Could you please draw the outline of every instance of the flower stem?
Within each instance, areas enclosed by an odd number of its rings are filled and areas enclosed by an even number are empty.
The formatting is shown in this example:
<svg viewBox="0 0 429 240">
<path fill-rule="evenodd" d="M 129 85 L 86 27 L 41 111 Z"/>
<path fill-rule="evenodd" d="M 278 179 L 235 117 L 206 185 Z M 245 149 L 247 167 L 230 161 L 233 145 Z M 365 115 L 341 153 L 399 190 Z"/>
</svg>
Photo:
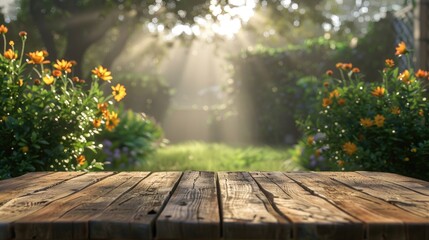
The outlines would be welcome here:
<svg viewBox="0 0 429 240">
<path fill-rule="evenodd" d="M 2 34 L 3 36 L 4 45 L 4 49 L 3 53 L 7 52 L 6 51 L 6 37 L 4 33 Z"/>
<path fill-rule="evenodd" d="M 21 66 L 24 53 L 25 45 L 25 38 L 22 38 L 22 46 L 20 59 L 19 64 L 19 66 Z"/>
</svg>

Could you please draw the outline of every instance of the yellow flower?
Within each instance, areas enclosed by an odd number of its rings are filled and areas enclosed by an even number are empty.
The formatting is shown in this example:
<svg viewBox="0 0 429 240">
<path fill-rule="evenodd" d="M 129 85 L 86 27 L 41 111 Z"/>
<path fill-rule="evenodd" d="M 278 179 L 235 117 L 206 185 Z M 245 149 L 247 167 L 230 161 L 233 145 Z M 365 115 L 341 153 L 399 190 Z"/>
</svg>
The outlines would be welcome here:
<svg viewBox="0 0 429 240">
<path fill-rule="evenodd" d="M 112 93 L 114 97 L 115 100 L 119 102 L 121 100 L 125 97 L 126 93 L 126 90 L 124 86 L 119 84 L 115 85 L 117 86 L 113 86 L 111 87 L 113 91 Z"/>
<path fill-rule="evenodd" d="M 24 147 L 20 147 L 22 148 L 20 149 L 23 153 L 27 153 L 29 151 L 29 147 L 27 146 L 22 146 Z"/>
<path fill-rule="evenodd" d="M 335 97 L 335 98 L 339 97 L 339 93 L 337 89 L 333 90 L 331 93 L 330 91 L 329 98 L 331 98 L 331 99 Z"/>
<path fill-rule="evenodd" d="M 309 136 L 307 139 L 307 144 L 312 145 L 314 142 L 314 136 Z"/>
<path fill-rule="evenodd" d="M 12 41 L 9 41 L 9 44 L 12 48 L 14 45 L 14 41 L 10 40 Z"/>
<path fill-rule="evenodd" d="M 9 49 L 4 53 L 4 57 L 11 60 L 17 59 L 18 55 L 11 49 Z"/>
<path fill-rule="evenodd" d="M 119 123 L 120 121 L 118 117 L 117 113 L 116 113 L 112 111 L 108 115 L 108 117 L 106 121 L 106 128 L 108 131 L 112 131 Z"/>
<path fill-rule="evenodd" d="M 18 82 L 18 84 L 20 87 L 23 86 L 24 82 L 23 83 L 23 79 L 19 79 Z"/>
<path fill-rule="evenodd" d="M 428 72 L 426 71 L 424 71 L 420 69 L 415 73 L 415 76 L 418 78 L 426 78 L 428 76 Z"/>
<path fill-rule="evenodd" d="M 354 143 L 350 142 L 346 142 L 343 146 L 343 149 L 345 153 L 351 156 L 352 155 L 357 151 L 357 147 Z"/>
<path fill-rule="evenodd" d="M 408 70 L 404 70 L 399 76 L 398 79 L 402 81 L 403 83 L 408 84 L 410 83 L 410 74 Z"/>
<path fill-rule="evenodd" d="M 101 125 L 101 119 L 94 119 L 93 121 L 93 125 L 95 128 L 99 128 Z"/>
<path fill-rule="evenodd" d="M 360 121 L 360 123 L 362 126 L 367 128 L 373 126 L 373 124 L 374 124 L 372 120 L 368 118 L 361 118 Z"/>
<path fill-rule="evenodd" d="M 47 75 L 43 77 L 43 80 L 45 84 L 50 85 L 54 82 L 54 77 L 50 75 Z"/>
<path fill-rule="evenodd" d="M 0 24 L 0 34 L 4 34 L 8 32 L 8 28 L 2 24 L 1 26 Z"/>
<path fill-rule="evenodd" d="M 64 71 L 70 73 L 71 71 L 72 63 L 63 59 L 61 60 L 57 60 L 57 63 L 53 64 L 53 67 L 58 70 L 60 71 Z"/>
<path fill-rule="evenodd" d="M 329 98 L 323 98 L 322 102 L 323 100 L 322 105 L 323 107 L 327 107 L 332 104 L 332 100 Z"/>
<path fill-rule="evenodd" d="M 104 68 L 100 65 L 98 68 L 94 68 L 91 72 L 99 78 L 105 81 L 110 81 L 112 79 L 111 72 Z"/>
<path fill-rule="evenodd" d="M 404 160 L 405 162 L 406 160 L 406 162 L 410 160 L 409 157 L 405 157 Z"/>
<path fill-rule="evenodd" d="M 396 50 L 395 55 L 400 56 L 406 53 L 407 53 L 407 48 L 405 42 L 401 41 L 403 42 L 400 42 L 396 48 Z"/>
<path fill-rule="evenodd" d="M 374 117 L 374 122 L 377 127 L 383 127 L 385 119 L 386 118 L 382 115 L 378 114 Z"/>
<path fill-rule="evenodd" d="M 393 60 L 391 59 L 386 59 L 385 61 L 385 65 L 390 68 L 394 67 L 395 64 Z"/>
<path fill-rule="evenodd" d="M 386 90 L 382 87 L 376 87 L 371 93 L 372 95 L 378 97 L 382 97 L 384 95 L 385 91 Z"/>
<path fill-rule="evenodd" d="M 399 115 L 401 111 L 399 107 L 396 106 L 391 108 L 391 113 L 395 115 Z"/>
<path fill-rule="evenodd" d="M 412 148 L 411 151 L 411 152 L 416 153 L 417 151 L 417 149 L 416 148 Z"/>
<path fill-rule="evenodd" d="M 85 164 L 86 160 L 86 159 L 84 155 L 81 155 L 76 159 L 78 164 L 81 165 Z"/>
<path fill-rule="evenodd" d="M 49 60 L 45 60 L 46 55 L 47 57 L 47 52 L 45 51 L 34 51 L 36 52 L 32 52 L 28 53 L 28 56 L 32 59 L 27 61 L 29 62 L 27 63 L 34 64 L 43 64 L 50 63 L 50 61 Z"/>
</svg>

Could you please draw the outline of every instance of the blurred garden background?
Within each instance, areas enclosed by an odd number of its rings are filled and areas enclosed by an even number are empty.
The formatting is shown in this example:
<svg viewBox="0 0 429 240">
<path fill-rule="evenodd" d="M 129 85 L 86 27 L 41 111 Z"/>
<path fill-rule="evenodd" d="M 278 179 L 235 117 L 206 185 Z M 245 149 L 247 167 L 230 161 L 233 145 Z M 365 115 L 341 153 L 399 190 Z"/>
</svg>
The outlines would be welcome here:
<svg viewBox="0 0 429 240">
<path fill-rule="evenodd" d="M 382 164 L 346 163 L 357 161 L 343 144 L 346 140 L 339 135 L 337 152 L 344 150 L 346 155 L 330 159 L 323 149 L 336 149 L 330 144 L 314 149 L 313 142 L 326 137 L 324 130 L 316 129 L 317 115 L 322 111 L 321 95 L 328 84 L 333 84 L 357 74 L 363 83 L 382 82 L 386 59 L 394 59 L 397 71 L 388 76 L 396 79 L 405 68 L 410 70 L 412 76 L 419 69 L 427 70 L 427 48 L 419 44 L 424 37 L 427 19 L 423 1 L 389 0 L 371 1 L 365 0 L 134 0 L 0 0 L 2 23 L 8 28 L 7 35 L 18 37 L 19 31 L 27 31 L 26 52 L 45 50 L 50 54 L 44 57 L 54 64 L 57 59 L 74 60 L 73 73 L 90 83 L 92 68 L 101 65 L 110 70 L 114 82 L 122 84 L 126 89 L 126 97 L 116 104 L 119 121 L 115 129 L 91 135 L 95 151 L 79 148 L 79 153 L 71 152 L 74 158 L 90 162 L 94 159 L 104 164 L 104 170 L 274 170 L 282 171 L 303 170 L 379 170 L 394 171 L 405 166 L 408 170 L 404 174 L 427 178 L 429 173 L 413 174 L 413 169 L 428 165 L 410 163 L 411 155 L 401 154 L 404 164 L 385 168 Z M 0 157 L 5 158 L 31 155 L 31 135 L 29 140 L 16 141 L 17 146 L 1 152 Z M 411 138 L 406 140 L 409 147 L 402 152 L 421 151 L 420 159 L 429 155 L 425 135 L 416 142 Z M 37 167 L 20 164 L 8 168 L 24 168 L 21 172 L 46 169 L 49 164 L 40 163 Z M 400 41 L 406 43 L 408 60 L 394 51 Z M 9 114 L 3 107 L 3 127 L 8 128 Z M 352 63 L 356 70 L 338 67 L 339 62 Z M 417 96 L 423 100 L 426 88 L 423 83 Z M 418 102 L 415 111 L 426 109 L 425 102 Z M 386 161 L 381 153 L 371 161 Z M 313 120 L 314 132 L 311 136 L 309 119 Z M 367 145 L 361 144 L 357 148 L 363 154 Z M 391 100 L 380 103 L 381 108 L 390 104 Z M 356 116 L 358 125 L 364 114 L 361 109 L 362 116 Z M 42 153 L 37 155 L 40 161 L 45 161 Z M 372 117 L 378 114 L 367 108 Z M 404 130 L 403 134 L 419 135 Z M 10 144 L 11 139 L 5 139 L 3 144 Z M 5 171 L 3 177 L 14 176 Z M 350 137 L 347 142 L 359 141 Z M 327 70 L 333 70 L 335 74 L 327 74 Z M 5 102 L 11 96 L 2 96 Z M 104 87 L 104 91 L 110 91 L 110 87 Z M 11 138 L 17 135 L 9 131 Z M 62 161 L 54 157 L 50 161 Z M 345 88 L 339 93 L 346 95 Z M 83 86 L 82 91 L 90 89 Z"/>
</svg>

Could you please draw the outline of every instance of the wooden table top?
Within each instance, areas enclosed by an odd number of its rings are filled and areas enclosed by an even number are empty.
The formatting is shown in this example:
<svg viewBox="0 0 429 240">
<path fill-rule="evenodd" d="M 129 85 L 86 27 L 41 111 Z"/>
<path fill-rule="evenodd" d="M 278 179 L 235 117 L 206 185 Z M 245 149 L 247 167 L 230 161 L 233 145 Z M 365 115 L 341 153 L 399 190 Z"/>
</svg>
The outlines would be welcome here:
<svg viewBox="0 0 429 240">
<path fill-rule="evenodd" d="M 429 239 L 429 182 L 388 173 L 367 172 L 210 172 L 189 171 L 185 172 L 94 172 L 90 173 L 76 172 L 44 172 L 30 173 L 20 177 L 0 181 L 0 240 L 11 239 L 348 239 Z"/>
</svg>

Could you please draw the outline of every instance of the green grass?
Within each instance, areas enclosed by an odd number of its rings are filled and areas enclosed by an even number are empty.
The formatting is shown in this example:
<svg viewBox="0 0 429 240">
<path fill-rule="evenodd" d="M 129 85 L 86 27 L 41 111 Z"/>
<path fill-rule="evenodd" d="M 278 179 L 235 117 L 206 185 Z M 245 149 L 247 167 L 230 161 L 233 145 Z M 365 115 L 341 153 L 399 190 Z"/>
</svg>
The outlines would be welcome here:
<svg viewBox="0 0 429 240">
<path fill-rule="evenodd" d="M 188 142 L 186 143 L 170 145 L 166 147 L 158 149 L 155 153 L 142 163 L 141 169 L 147 171 L 161 171 L 174 170 L 178 171 L 189 170 L 214 171 L 285 171 L 304 170 L 299 166 L 295 160 L 299 154 L 300 150 L 298 147 L 292 148 L 253 147 L 236 148 L 223 144 L 218 144 L 198 142 Z"/>
</svg>

